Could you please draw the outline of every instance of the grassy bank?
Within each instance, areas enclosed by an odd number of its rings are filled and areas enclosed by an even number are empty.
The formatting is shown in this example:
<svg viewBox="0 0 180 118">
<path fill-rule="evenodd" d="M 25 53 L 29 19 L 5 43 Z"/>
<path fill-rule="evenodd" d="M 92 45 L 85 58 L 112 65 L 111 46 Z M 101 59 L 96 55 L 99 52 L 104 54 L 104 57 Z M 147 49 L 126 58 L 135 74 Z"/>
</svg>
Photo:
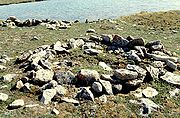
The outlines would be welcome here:
<svg viewBox="0 0 180 118">
<path fill-rule="evenodd" d="M 166 49 L 176 53 L 180 55 L 180 34 L 179 23 L 180 11 L 171 11 L 169 12 L 147 13 L 142 13 L 130 16 L 124 17 L 118 19 L 113 22 L 106 20 L 90 23 L 79 23 L 73 24 L 70 29 L 60 30 L 49 30 L 42 26 L 31 27 L 27 27 L 11 29 L 4 27 L 0 27 L 0 54 L 5 54 L 14 59 L 10 61 L 5 65 L 9 68 L 5 71 L 0 73 L 2 75 L 9 73 L 15 73 L 22 74 L 22 71 L 18 69 L 18 65 L 14 65 L 15 58 L 20 55 L 20 53 L 29 49 L 33 50 L 42 45 L 51 44 L 59 40 L 62 42 L 66 42 L 68 39 L 76 37 L 90 37 L 86 33 L 87 29 L 91 28 L 95 29 L 98 35 L 105 34 L 118 34 L 124 37 L 126 37 L 130 35 L 134 37 L 143 37 L 146 42 L 153 40 L 161 40 L 164 45 Z M 138 115 L 139 111 L 138 106 L 132 104 L 127 101 L 131 99 L 135 99 L 131 92 L 128 94 L 119 94 L 115 96 L 108 96 L 108 102 L 106 103 L 99 102 L 97 99 L 95 103 L 87 102 L 82 103 L 81 106 L 75 106 L 71 104 L 65 103 L 57 104 L 56 107 L 60 112 L 61 116 L 58 117 L 73 117 L 77 118 L 81 117 L 85 114 L 88 116 L 94 112 L 96 117 L 109 117 L 126 118 L 133 117 L 131 118 L 142 117 Z M 10 97 L 8 101 L 4 103 L 0 103 L 1 106 L 0 111 L 0 117 L 15 117 L 22 118 L 26 117 L 45 118 L 51 118 L 56 116 L 50 114 L 51 109 L 47 107 L 54 108 L 54 104 L 50 104 L 48 107 L 42 105 L 42 107 L 26 108 L 25 109 L 21 108 L 16 110 L 10 111 L 6 109 L 7 105 L 15 99 L 20 98 L 26 100 L 26 103 L 37 103 L 41 105 L 38 101 L 38 99 L 35 95 L 24 93 L 17 91 L 12 91 L 8 90 L 16 83 L 5 83 L 1 82 L 0 85 L 8 85 L 8 88 L 4 89 L 0 89 L 0 93 L 1 92 L 7 93 Z M 158 104 L 163 106 L 163 109 L 157 111 L 153 113 L 150 117 L 155 117 L 160 118 L 169 117 L 178 118 L 180 115 L 180 100 L 179 102 L 180 95 L 171 99 L 167 97 L 169 96 L 169 91 L 175 89 L 175 86 L 170 85 L 162 81 L 158 80 L 142 85 L 142 89 L 150 86 L 157 89 L 159 93 L 153 100 Z M 96 69 L 99 71 L 102 71 L 97 68 L 97 63 L 99 58 L 106 58 L 107 62 L 114 61 L 119 61 L 123 63 L 123 60 L 118 60 L 114 59 L 117 55 L 106 55 L 106 57 L 101 55 L 95 56 L 88 56 L 81 51 L 77 49 L 72 54 L 70 57 L 66 55 L 64 57 L 60 56 L 58 60 L 62 60 L 71 58 L 73 61 L 77 61 L 81 62 L 80 66 L 72 67 L 72 71 L 75 72 L 81 68 L 84 67 Z M 40 40 L 31 40 L 35 35 Z"/>
<path fill-rule="evenodd" d="M 31 2 L 42 1 L 44 0 L 0 0 L 0 5 L 6 5 L 13 4 L 24 3 Z"/>
</svg>

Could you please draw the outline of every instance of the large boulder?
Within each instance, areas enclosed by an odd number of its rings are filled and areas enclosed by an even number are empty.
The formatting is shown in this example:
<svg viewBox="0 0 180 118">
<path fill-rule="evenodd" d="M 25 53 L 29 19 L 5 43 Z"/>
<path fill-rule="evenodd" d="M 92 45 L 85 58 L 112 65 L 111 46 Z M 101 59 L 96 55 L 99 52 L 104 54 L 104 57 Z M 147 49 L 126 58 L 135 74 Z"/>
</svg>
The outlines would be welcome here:
<svg viewBox="0 0 180 118">
<path fill-rule="evenodd" d="M 52 80 L 54 75 L 54 72 L 50 70 L 41 69 L 37 71 L 36 74 L 36 78 L 35 76 L 34 80 L 41 83 L 42 81 L 42 83 L 46 83 Z"/>
</svg>

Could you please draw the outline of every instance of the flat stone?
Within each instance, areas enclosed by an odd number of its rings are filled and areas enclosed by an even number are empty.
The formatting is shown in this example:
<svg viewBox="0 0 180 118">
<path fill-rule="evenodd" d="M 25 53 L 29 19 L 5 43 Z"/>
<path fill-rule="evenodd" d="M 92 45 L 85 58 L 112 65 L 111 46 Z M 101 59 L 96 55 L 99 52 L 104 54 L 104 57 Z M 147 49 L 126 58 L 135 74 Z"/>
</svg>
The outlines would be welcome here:
<svg viewBox="0 0 180 118">
<path fill-rule="evenodd" d="M 136 72 L 125 69 L 117 69 L 114 71 L 114 75 L 117 79 L 124 80 L 132 80 L 137 78 L 138 77 L 138 73 Z"/>
<path fill-rule="evenodd" d="M 126 67 L 128 70 L 135 71 L 138 73 L 138 79 L 140 79 L 144 80 L 144 79 L 146 75 L 147 70 L 146 72 L 146 70 L 136 65 L 132 65 L 128 64 Z"/>
<path fill-rule="evenodd" d="M 165 72 L 167 73 L 165 75 L 160 77 L 163 81 L 164 80 L 169 83 L 176 85 L 180 85 L 180 75 L 169 72 Z"/>
<path fill-rule="evenodd" d="M 0 93 L 0 101 L 6 101 L 8 99 L 8 95 L 3 93 Z"/>
<path fill-rule="evenodd" d="M 81 84 L 85 86 L 88 85 L 92 85 L 93 82 L 97 81 L 100 77 L 99 73 L 95 70 L 86 69 L 82 69 L 82 70 L 78 72 L 77 76 L 77 80 L 79 84 Z"/>
<path fill-rule="evenodd" d="M 100 79 L 108 81 L 112 81 L 113 80 L 111 76 L 112 75 L 102 74 L 101 73 Z"/>
<path fill-rule="evenodd" d="M 101 84 L 103 88 L 106 93 L 106 94 L 113 95 L 112 86 L 110 82 L 108 81 L 103 80 L 99 80 L 99 81 Z"/>
<path fill-rule="evenodd" d="M 24 106 L 26 107 L 24 108 L 30 108 L 39 106 L 39 104 L 29 104 Z"/>
<path fill-rule="evenodd" d="M 103 88 L 101 84 L 102 83 L 96 82 L 95 81 L 92 85 L 92 88 L 95 92 L 100 93 L 102 92 Z"/>
<path fill-rule="evenodd" d="M 76 98 L 81 99 L 94 101 L 94 97 L 93 93 L 89 90 L 89 88 L 84 87 L 79 89 L 81 90 L 77 93 Z"/>
<path fill-rule="evenodd" d="M 105 62 L 99 62 L 99 66 L 101 66 L 104 70 L 111 71 L 112 71 L 112 68 L 108 66 Z"/>
<path fill-rule="evenodd" d="M 16 109 L 21 107 L 24 106 L 24 100 L 20 99 L 18 99 L 14 101 L 10 104 L 9 103 L 9 108 L 12 109 Z"/>
<path fill-rule="evenodd" d="M 76 100 L 71 98 L 63 97 L 61 100 L 68 103 L 76 104 L 80 104 L 79 101 Z"/>
<path fill-rule="evenodd" d="M 156 90 L 156 89 L 149 87 L 147 87 L 147 88 L 142 91 L 142 92 L 144 96 L 150 98 L 148 97 L 153 97 L 159 94 L 158 93 Z"/>
<path fill-rule="evenodd" d="M 180 59 L 178 57 L 174 57 L 164 56 L 153 54 L 149 54 L 149 56 L 153 58 L 153 59 L 158 61 L 162 61 L 167 62 L 165 61 L 169 60 L 176 63 L 177 61 L 178 63 Z"/>
<path fill-rule="evenodd" d="M 35 81 L 44 82 L 46 83 L 52 80 L 54 75 L 54 72 L 50 70 L 41 69 L 37 71 L 36 74 Z"/>
<path fill-rule="evenodd" d="M 47 89 L 43 91 L 42 97 L 40 101 L 45 104 L 46 104 L 50 103 L 52 98 L 55 96 L 57 91 L 54 89 Z"/>
<path fill-rule="evenodd" d="M 98 55 L 96 54 L 103 53 L 99 50 L 94 49 L 90 48 L 92 49 L 86 49 L 83 51 L 87 54 L 92 55 Z"/>
<path fill-rule="evenodd" d="M 167 59 L 166 64 L 170 69 L 175 70 L 177 69 L 177 64 L 176 64 L 172 61 L 168 60 Z"/>
</svg>

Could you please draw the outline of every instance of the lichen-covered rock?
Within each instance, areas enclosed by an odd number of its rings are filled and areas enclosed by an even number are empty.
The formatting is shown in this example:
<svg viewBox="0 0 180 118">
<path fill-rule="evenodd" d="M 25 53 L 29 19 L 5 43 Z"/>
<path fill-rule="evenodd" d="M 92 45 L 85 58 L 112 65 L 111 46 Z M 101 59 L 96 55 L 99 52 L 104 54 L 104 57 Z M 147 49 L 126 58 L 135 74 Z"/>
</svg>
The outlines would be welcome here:
<svg viewBox="0 0 180 118">
<path fill-rule="evenodd" d="M 20 99 L 18 99 L 14 101 L 10 104 L 9 105 L 8 107 L 11 109 L 16 109 L 21 107 L 24 106 L 24 100 Z"/>
<path fill-rule="evenodd" d="M 8 95 L 4 93 L 0 93 L 0 101 L 6 101 L 8 99 Z"/>
<path fill-rule="evenodd" d="M 33 79 L 38 82 L 46 83 L 52 80 L 54 75 L 54 72 L 50 70 L 41 69 L 36 72 L 36 77 Z"/>
<path fill-rule="evenodd" d="M 103 88 L 101 84 L 102 83 L 96 82 L 95 81 L 92 85 L 92 88 L 95 92 L 100 93 L 102 92 Z"/>
<path fill-rule="evenodd" d="M 114 71 L 114 75 L 117 79 L 122 80 L 130 80 L 137 79 L 138 75 L 138 73 L 134 71 L 132 71 L 125 69 L 117 69 Z"/>
<path fill-rule="evenodd" d="M 55 96 L 57 91 L 54 89 L 48 89 L 44 90 L 40 101 L 45 104 L 46 104 L 50 103 L 52 98 Z"/>
<path fill-rule="evenodd" d="M 160 77 L 163 81 L 164 80 L 169 83 L 176 85 L 180 85 L 180 75 L 169 72 L 166 72 L 165 75 Z"/>
</svg>

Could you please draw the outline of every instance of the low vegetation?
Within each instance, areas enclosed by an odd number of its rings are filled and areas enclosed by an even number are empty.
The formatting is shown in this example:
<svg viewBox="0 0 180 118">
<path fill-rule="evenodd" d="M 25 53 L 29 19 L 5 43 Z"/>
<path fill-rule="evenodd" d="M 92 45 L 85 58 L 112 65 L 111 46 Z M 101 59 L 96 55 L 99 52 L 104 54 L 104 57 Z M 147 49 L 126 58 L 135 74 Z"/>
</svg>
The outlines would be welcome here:
<svg viewBox="0 0 180 118">
<path fill-rule="evenodd" d="M 22 73 L 14 63 L 15 59 L 23 52 L 27 50 L 33 50 L 42 45 L 51 44 L 57 41 L 66 42 L 68 39 L 76 37 L 89 37 L 86 33 L 87 29 L 91 28 L 95 29 L 98 35 L 105 34 L 118 34 L 124 37 L 126 37 L 130 35 L 134 37 L 143 37 L 146 42 L 153 40 L 161 40 L 167 50 L 174 52 L 178 55 L 180 55 L 180 11 L 171 11 L 167 12 L 163 12 L 151 13 L 144 12 L 137 14 L 123 17 L 112 22 L 111 20 L 105 20 L 89 23 L 77 23 L 73 24 L 71 28 L 67 29 L 59 30 L 49 30 L 42 26 L 28 27 L 19 27 L 12 29 L 5 27 L 0 27 L 0 53 L 1 55 L 5 54 L 13 58 L 13 59 L 5 65 L 9 68 L 5 71 L 0 73 L 0 76 L 10 73 Z M 82 117 L 92 117 L 93 115 L 96 117 L 121 117 L 126 118 L 133 117 L 131 118 L 142 117 L 138 115 L 139 111 L 138 106 L 127 102 L 131 99 L 135 99 L 131 92 L 127 94 L 119 94 L 115 96 L 108 96 L 108 103 L 103 103 L 96 100 L 96 103 L 89 102 L 85 102 L 80 106 L 75 106 L 71 104 L 65 103 L 57 104 L 56 107 L 60 112 L 61 116 L 59 117 L 73 117 L 77 118 Z M 21 118 L 28 117 L 47 118 L 51 118 L 56 117 L 51 114 L 48 108 L 52 108 L 56 105 L 52 104 L 51 103 L 48 107 L 44 106 L 30 109 L 19 109 L 11 111 L 6 109 L 7 105 L 15 99 L 18 98 L 22 98 L 27 101 L 40 104 L 35 96 L 31 94 L 22 93 L 18 91 L 12 91 L 8 90 L 16 83 L 7 83 L 1 82 L 0 86 L 4 85 L 8 85 L 8 89 L 0 89 L 0 92 L 6 93 L 10 95 L 10 99 L 6 103 L 0 102 L 1 107 L 0 110 L 0 117 L 16 117 Z M 177 87 L 158 80 L 155 80 L 154 82 L 142 84 L 141 88 L 143 89 L 149 86 L 156 88 L 159 93 L 155 98 L 156 103 L 163 106 L 163 109 L 157 111 L 153 113 L 150 117 L 155 117 L 159 118 L 168 117 L 178 118 L 180 115 L 180 104 L 179 97 L 180 99 L 180 94 L 173 98 L 169 98 L 169 91 L 174 89 Z M 59 60 L 66 58 L 72 58 L 81 62 L 81 67 L 75 66 L 72 70 L 72 72 L 76 72 L 83 67 L 96 69 L 98 72 L 103 73 L 101 69 L 96 66 L 99 59 L 105 62 L 116 62 L 123 63 L 123 60 L 117 60 L 115 55 L 99 55 L 91 57 L 83 53 L 78 49 L 73 52 L 71 56 L 59 57 Z M 1 0 L 0 4 L 6 4 L 22 2 L 27 0 L 10 0 L 12 1 Z M 40 40 L 31 40 L 35 35 Z"/>
</svg>

